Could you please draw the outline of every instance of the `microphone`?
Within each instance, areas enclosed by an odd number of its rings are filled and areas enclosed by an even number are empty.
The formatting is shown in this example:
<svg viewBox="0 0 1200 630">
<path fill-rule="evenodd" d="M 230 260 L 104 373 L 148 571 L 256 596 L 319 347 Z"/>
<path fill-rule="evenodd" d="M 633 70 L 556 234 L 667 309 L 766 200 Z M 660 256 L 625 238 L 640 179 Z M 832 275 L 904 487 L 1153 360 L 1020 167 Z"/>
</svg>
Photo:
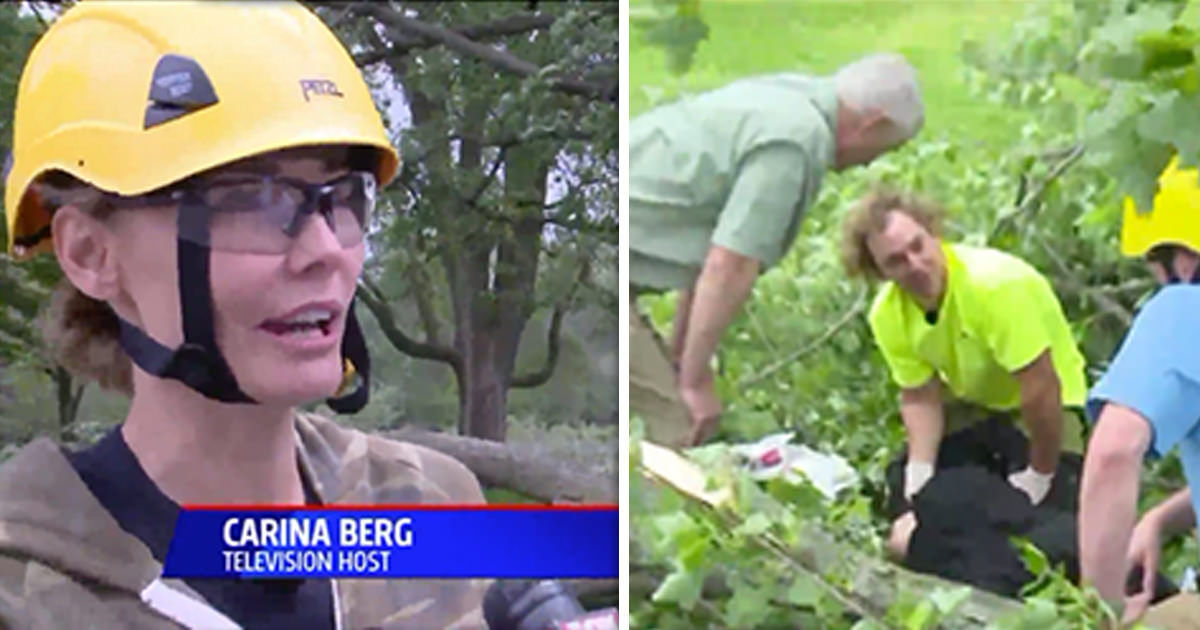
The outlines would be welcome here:
<svg viewBox="0 0 1200 630">
<path fill-rule="evenodd" d="M 569 590 L 560 582 L 549 580 L 496 580 L 485 594 L 483 605 L 484 617 L 489 630 L 618 630 L 618 615 L 616 609 L 607 609 L 588 613 Z"/>
</svg>

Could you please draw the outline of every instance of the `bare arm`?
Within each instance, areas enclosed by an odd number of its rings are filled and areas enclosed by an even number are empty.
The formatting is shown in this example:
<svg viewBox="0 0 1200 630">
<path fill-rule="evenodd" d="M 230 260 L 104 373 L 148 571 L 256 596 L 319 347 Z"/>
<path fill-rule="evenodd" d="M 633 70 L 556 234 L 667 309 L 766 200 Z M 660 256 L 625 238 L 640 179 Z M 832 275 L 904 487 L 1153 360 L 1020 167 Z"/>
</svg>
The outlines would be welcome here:
<svg viewBox="0 0 1200 630">
<path fill-rule="evenodd" d="M 1029 461 L 1032 468 L 1043 475 L 1055 472 L 1061 450 L 1063 413 L 1060 382 L 1052 362 L 1050 350 L 1048 349 L 1030 364 L 1014 373 L 1020 385 L 1022 418 L 1031 433 Z"/>
<path fill-rule="evenodd" d="M 917 388 L 901 390 L 901 414 L 907 433 L 909 461 L 918 461 L 932 464 L 937 460 L 938 450 L 944 431 L 944 410 L 942 402 L 940 383 L 936 376 Z"/>
<path fill-rule="evenodd" d="M 1112 603 L 1122 602 L 1127 571 L 1127 552 L 1136 516 L 1141 464 L 1151 437 L 1150 424 L 1136 411 L 1110 402 L 1104 408 L 1099 418 L 1095 432 L 1089 443 L 1081 484 L 1079 519 L 1080 565 L 1082 580 L 1093 584 L 1104 599 Z"/>
<path fill-rule="evenodd" d="M 671 360 L 677 372 L 680 366 L 687 333 L 693 295 L 693 289 L 689 289 L 680 292 L 677 300 L 673 326 L 670 353 Z"/>
<path fill-rule="evenodd" d="M 1141 519 L 1153 523 L 1164 540 L 1186 533 L 1196 526 L 1196 517 L 1190 495 L 1190 489 L 1186 487 L 1174 494 L 1150 510 Z"/>
<path fill-rule="evenodd" d="M 695 285 L 680 364 L 680 388 L 702 388 L 711 378 L 709 363 L 724 332 L 749 296 L 759 271 L 759 261 L 714 244 L 710 249 Z"/>
</svg>

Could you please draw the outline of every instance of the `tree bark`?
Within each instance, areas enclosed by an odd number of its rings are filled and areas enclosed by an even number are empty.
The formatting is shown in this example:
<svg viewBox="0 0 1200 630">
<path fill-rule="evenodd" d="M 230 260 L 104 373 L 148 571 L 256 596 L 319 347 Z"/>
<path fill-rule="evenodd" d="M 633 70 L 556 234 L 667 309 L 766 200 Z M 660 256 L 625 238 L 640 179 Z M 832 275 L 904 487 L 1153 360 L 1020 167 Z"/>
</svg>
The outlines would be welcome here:
<svg viewBox="0 0 1200 630">
<path fill-rule="evenodd" d="M 409 426 L 398 430 L 380 434 L 388 438 L 424 446 L 454 457 L 468 467 L 483 484 L 507 488 L 544 502 L 618 503 L 618 480 L 616 474 L 605 474 L 584 469 L 575 461 L 566 461 L 539 451 L 535 447 L 513 444 L 500 444 L 488 440 L 435 432 Z"/>
</svg>

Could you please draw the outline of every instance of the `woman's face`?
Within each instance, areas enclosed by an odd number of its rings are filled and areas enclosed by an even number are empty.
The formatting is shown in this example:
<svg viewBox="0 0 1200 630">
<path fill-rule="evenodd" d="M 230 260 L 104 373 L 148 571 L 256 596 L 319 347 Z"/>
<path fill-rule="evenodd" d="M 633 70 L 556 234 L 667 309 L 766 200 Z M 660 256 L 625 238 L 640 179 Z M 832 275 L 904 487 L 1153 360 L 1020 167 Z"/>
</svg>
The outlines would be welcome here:
<svg viewBox="0 0 1200 630">
<path fill-rule="evenodd" d="M 365 257 L 362 238 L 339 238 L 319 213 L 305 216 L 293 238 L 281 237 L 282 231 L 261 230 L 257 237 L 246 214 L 218 214 L 213 218 L 210 275 L 217 344 L 243 391 L 258 402 L 275 405 L 297 405 L 333 395 L 342 378 L 341 343 L 348 310 Z M 176 257 L 176 208 L 116 211 L 107 222 L 114 239 L 122 302 L 135 313 L 122 313 L 155 339 L 171 348 L 178 347 L 183 339 Z M 323 159 L 282 155 L 257 162 L 259 173 L 264 163 L 278 175 L 314 184 L 326 183 L 348 172 L 343 168 L 331 169 Z M 248 171 L 236 164 L 213 176 L 211 181 L 236 181 Z M 238 188 L 219 189 L 227 192 L 209 197 L 219 206 L 224 194 L 238 194 Z M 221 247 L 221 232 L 237 247 Z M 267 211 L 251 203 L 254 213 Z M 255 248 L 256 239 L 261 239 L 263 246 Z"/>
</svg>

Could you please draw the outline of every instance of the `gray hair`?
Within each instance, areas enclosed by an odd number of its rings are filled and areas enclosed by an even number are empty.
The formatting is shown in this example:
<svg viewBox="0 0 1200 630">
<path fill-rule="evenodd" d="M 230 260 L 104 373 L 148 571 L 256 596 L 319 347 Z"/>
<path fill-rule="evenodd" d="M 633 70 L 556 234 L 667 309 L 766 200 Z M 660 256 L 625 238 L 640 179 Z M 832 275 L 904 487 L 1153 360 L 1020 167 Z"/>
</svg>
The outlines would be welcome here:
<svg viewBox="0 0 1200 630">
<path fill-rule="evenodd" d="M 840 68 L 834 75 L 835 88 L 838 96 L 843 105 L 857 112 L 875 111 L 881 113 L 894 125 L 902 140 L 908 140 L 915 136 L 924 123 L 924 107 L 915 70 L 902 55 L 894 53 L 878 53 L 861 58 Z"/>
</svg>

